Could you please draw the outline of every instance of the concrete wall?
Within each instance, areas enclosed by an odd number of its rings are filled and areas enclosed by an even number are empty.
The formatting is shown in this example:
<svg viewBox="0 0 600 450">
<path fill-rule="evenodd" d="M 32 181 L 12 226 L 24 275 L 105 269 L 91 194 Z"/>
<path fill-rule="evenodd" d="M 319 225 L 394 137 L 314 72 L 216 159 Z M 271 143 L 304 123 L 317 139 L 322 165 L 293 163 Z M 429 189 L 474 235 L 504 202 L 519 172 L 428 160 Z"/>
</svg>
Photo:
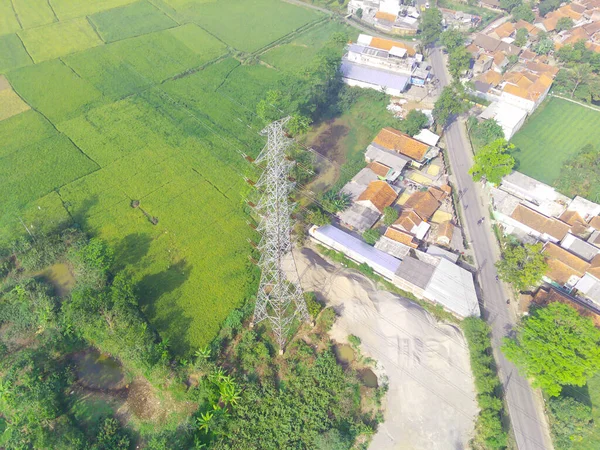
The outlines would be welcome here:
<svg viewBox="0 0 600 450">
<path fill-rule="evenodd" d="M 401 90 L 397 89 L 388 88 L 384 88 L 381 86 L 369 83 L 359 81 L 346 78 L 343 78 L 344 82 L 350 86 L 355 86 L 363 88 L 368 88 L 377 90 L 382 91 L 383 88 L 386 94 L 393 96 L 400 96 L 402 92 Z"/>
</svg>

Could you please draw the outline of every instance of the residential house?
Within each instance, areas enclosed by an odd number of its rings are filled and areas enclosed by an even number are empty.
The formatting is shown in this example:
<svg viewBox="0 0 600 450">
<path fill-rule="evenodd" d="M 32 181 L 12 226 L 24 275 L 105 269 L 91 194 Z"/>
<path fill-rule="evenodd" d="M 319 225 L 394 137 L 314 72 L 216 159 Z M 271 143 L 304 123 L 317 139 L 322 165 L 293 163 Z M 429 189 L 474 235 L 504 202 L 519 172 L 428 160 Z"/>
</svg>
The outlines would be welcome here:
<svg viewBox="0 0 600 450">
<path fill-rule="evenodd" d="M 522 204 L 518 204 L 511 216 L 512 225 L 526 232 L 528 235 L 544 242 L 559 242 L 564 238 L 570 229 L 569 225 L 553 217 L 548 217 Z"/>
<path fill-rule="evenodd" d="M 419 141 L 393 128 L 388 127 L 381 130 L 373 141 L 371 145 L 381 149 L 395 152 L 409 158 L 412 165 L 416 167 L 421 167 L 434 157 L 439 153 L 439 149 Z"/>
<path fill-rule="evenodd" d="M 414 15 L 409 15 L 407 14 L 401 15 L 389 13 L 382 11 L 378 11 L 374 17 L 374 26 L 379 29 L 388 33 L 403 36 L 414 36 L 417 34 L 419 21 L 418 20 L 418 14 Z"/>
<path fill-rule="evenodd" d="M 390 228 L 396 229 L 412 235 L 419 240 L 423 240 L 427 234 L 431 226 L 424 220 L 413 210 L 403 208 L 403 209 L 399 217 Z"/>
<path fill-rule="evenodd" d="M 369 167 L 365 167 L 356 175 L 342 188 L 341 192 L 350 196 L 354 202 L 367 188 L 370 183 L 379 179 L 378 175 L 374 172 Z"/>
<path fill-rule="evenodd" d="M 547 257 L 548 269 L 544 277 L 550 282 L 553 282 L 560 286 L 564 286 L 568 288 L 574 287 L 590 267 L 590 264 L 573 253 L 566 250 L 551 242 L 549 242 L 544 245 L 543 254 Z"/>
<path fill-rule="evenodd" d="M 545 306 L 554 302 L 558 302 L 566 304 L 576 309 L 582 316 L 589 317 L 593 320 L 596 326 L 600 326 L 600 304 L 588 301 L 577 296 L 570 295 L 563 291 L 552 287 L 541 287 L 536 293 L 532 300 L 533 303 L 540 306 Z M 582 288 L 588 289 L 588 285 L 582 285 Z M 595 288 L 589 288 L 591 292 Z M 578 292 L 580 290 L 576 288 Z"/>
<path fill-rule="evenodd" d="M 515 24 L 509 21 L 506 21 L 499 26 L 489 32 L 487 35 L 496 39 L 501 40 L 505 39 L 510 38 L 515 34 L 516 30 Z"/>
<path fill-rule="evenodd" d="M 379 180 L 371 182 L 363 192 L 358 196 L 353 204 L 347 209 L 338 213 L 339 221 L 346 227 L 359 232 L 363 232 L 370 228 L 376 223 L 386 207 L 391 206 L 397 198 L 398 192 L 389 184 L 386 181 Z"/>
<path fill-rule="evenodd" d="M 369 145 L 365 153 L 365 160 L 369 163 L 377 163 L 388 168 L 388 170 L 384 176 L 379 174 L 385 169 L 379 168 L 380 172 L 377 175 L 389 181 L 393 181 L 397 179 L 409 161 L 408 159 L 400 155 L 396 152 L 387 150 L 370 145 Z"/>
<path fill-rule="evenodd" d="M 428 189 L 429 190 L 413 192 L 403 206 L 403 210 L 413 211 L 421 217 L 425 221 L 429 220 L 438 209 L 440 207 L 443 196 L 438 193 L 444 192 L 433 187 Z"/>
<path fill-rule="evenodd" d="M 405 245 L 412 248 L 417 248 L 419 244 L 418 240 L 414 234 L 401 230 L 392 227 L 388 227 L 384 235 L 387 238 Z"/>
<path fill-rule="evenodd" d="M 452 239 L 454 231 L 454 225 L 450 221 L 446 221 L 440 224 L 439 224 L 436 230 L 435 242 L 440 245 L 446 246 L 450 246 Z"/>
<path fill-rule="evenodd" d="M 500 189 L 513 195 L 527 202 L 529 207 L 538 211 L 547 216 L 551 216 L 558 217 L 567 209 L 567 205 L 571 204 L 571 199 L 561 194 L 553 188 L 526 175 L 514 170 L 512 173 L 504 177 L 501 182 Z"/>
</svg>

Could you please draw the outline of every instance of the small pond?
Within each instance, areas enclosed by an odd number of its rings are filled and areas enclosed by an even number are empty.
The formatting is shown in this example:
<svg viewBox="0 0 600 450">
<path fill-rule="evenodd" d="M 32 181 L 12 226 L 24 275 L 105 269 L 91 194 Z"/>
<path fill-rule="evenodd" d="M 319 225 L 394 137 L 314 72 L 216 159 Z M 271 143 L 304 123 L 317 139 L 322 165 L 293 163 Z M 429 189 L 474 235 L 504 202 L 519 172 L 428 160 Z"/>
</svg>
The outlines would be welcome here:
<svg viewBox="0 0 600 450">
<path fill-rule="evenodd" d="M 334 346 L 334 352 L 337 359 L 341 364 L 346 365 L 350 364 L 355 358 L 355 353 L 351 346 L 347 344 L 339 344 Z"/>
<path fill-rule="evenodd" d="M 75 365 L 77 377 L 81 384 L 91 389 L 108 390 L 117 390 L 125 387 L 125 379 L 121 365 L 118 361 L 93 349 L 92 349 L 73 355 L 73 360 Z"/>
<path fill-rule="evenodd" d="M 36 277 L 42 278 L 53 286 L 58 297 L 64 297 L 69 294 L 75 283 L 75 279 L 67 264 L 63 263 L 57 263 L 35 274 Z"/>
<path fill-rule="evenodd" d="M 376 375 L 372 370 L 368 368 L 364 368 L 359 371 L 359 375 L 363 383 L 366 387 L 373 388 L 377 388 L 378 386 L 378 380 Z"/>
</svg>

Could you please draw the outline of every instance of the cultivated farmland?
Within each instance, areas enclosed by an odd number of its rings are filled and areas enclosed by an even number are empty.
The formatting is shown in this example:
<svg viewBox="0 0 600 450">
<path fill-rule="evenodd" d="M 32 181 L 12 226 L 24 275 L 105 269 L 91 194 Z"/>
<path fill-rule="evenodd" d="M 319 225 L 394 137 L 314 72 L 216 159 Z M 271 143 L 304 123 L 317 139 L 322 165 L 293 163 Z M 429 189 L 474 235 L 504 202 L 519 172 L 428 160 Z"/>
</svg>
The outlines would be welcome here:
<svg viewBox="0 0 600 450">
<path fill-rule="evenodd" d="M 564 162 L 587 144 L 595 145 L 600 139 L 600 111 L 592 110 L 569 101 L 558 98 L 551 98 L 536 111 L 511 141 L 517 149 L 514 154 L 518 164 L 517 170 L 545 183 L 552 184 L 556 179 Z"/>
<path fill-rule="evenodd" d="M 248 259 L 252 249 L 247 239 L 259 239 L 248 224 L 245 195 L 250 188 L 242 178 L 254 171 L 241 154 L 256 156 L 265 142 L 257 133 L 263 125 L 254 113 L 259 100 L 284 77 L 282 68 L 300 69 L 335 32 L 345 29 L 313 11 L 275 0 L 141 0 L 53 0 L 35 9 L 36 2 L 14 0 L 15 8 L 27 18 L 20 25 L 10 0 L 0 0 L 0 68 L 10 84 L 11 112 L 0 123 L 0 242 L 7 242 L 24 232 L 43 233 L 62 223 L 75 223 L 91 234 L 106 239 L 116 250 L 119 269 L 127 270 L 138 289 L 144 312 L 177 352 L 184 355 L 211 341 L 230 311 L 255 292 L 258 272 Z M 288 62 L 277 45 L 282 43 L 291 51 Z M 256 52 L 269 47 L 268 53 Z"/>
</svg>

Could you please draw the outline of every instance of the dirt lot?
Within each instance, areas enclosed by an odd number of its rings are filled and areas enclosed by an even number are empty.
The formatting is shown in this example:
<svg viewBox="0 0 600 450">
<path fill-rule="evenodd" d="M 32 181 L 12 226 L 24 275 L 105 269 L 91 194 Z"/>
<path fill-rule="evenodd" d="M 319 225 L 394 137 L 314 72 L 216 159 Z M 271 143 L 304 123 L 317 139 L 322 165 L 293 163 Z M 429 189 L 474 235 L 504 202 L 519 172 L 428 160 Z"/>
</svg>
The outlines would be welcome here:
<svg viewBox="0 0 600 450">
<path fill-rule="evenodd" d="M 338 312 L 339 317 L 332 330 L 333 339 L 344 343 L 350 333 L 357 336 L 362 340 L 361 351 L 379 361 L 376 372 L 382 383 L 387 376 L 389 388 L 386 398 L 385 420 L 374 437 L 370 448 L 374 450 L 409 449 L 427 450 L 465 449 L 472 434 L 477 410 L 473 381 L 468 360 L 468 351 L 462 334 L 455 326 L 436 323 L 435 319 L 417 305 L 403 298 L 385 291 L 378 291 L 370 280 L 359 273 L 332 265 L 311 249 L 306 248 L 294 254 L 303 289 L 314 292 Z"/>
</svg>

